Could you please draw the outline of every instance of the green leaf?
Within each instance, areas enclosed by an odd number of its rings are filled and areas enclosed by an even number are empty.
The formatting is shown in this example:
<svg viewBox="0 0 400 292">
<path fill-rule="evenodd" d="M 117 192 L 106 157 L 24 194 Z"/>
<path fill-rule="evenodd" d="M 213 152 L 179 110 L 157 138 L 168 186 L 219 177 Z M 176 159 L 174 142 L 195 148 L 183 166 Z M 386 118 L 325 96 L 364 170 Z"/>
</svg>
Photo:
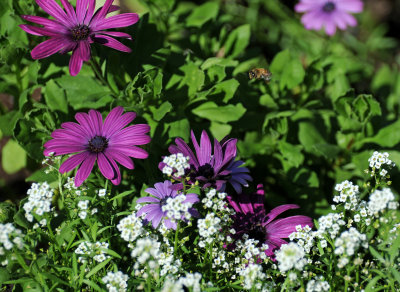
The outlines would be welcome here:
<svg viewBox="0 0 400 292">
<path fill-rule="evenodd" d="M 185 119 L 178 120 L 170 123 L 166 123 L 166 126 L 169 127 L 168 135 L 170 139 L 171 138 L 180 137 L 186 141 L 188 141 L 190 129 L 190 125 L 188 119 L 184 118 Z"/>
<path fill-rule="evenodd" d="M 286 86 L 289 89 L 291 89 L 303 82 L 305 75 L 305 71 L 302 64 L 299 59 L 296 58 L 289 61 L 284 68 L 284 69 L 281 75 L 280 80 L 281 89 L 282 89 Z"/>
<path fill-rule="evenodd" d="M 375 143 L 383 147 L 393 147 L 400 143 L 400 120 L 397 120 L 397 121 L 379 130 L 379 131 L 374 137 L 366 138 L 361 141 L 360 142 L 360 146 L 366 143 Z"/>
<path fill-rule="evenodd" d="M 226 103 L 231 99 L 232 99 L 236 91 L 240 84 L 239 83 L 236 79 L 228 79 L 230 80 L 226 80 L 215 85 L 214 88 L 213 94 L 221 93 L 221 92 L 225 93 L 225 95 L 223 101 L 225 103 Z"/>
<path fill-rule="evenodd" d="M 377 276 L 375 277 L 370 281 L 369 281 L 367 286 L 366 286 L 364 291 L 367 292 L 372 292 L 376 291 L 377 286 L 379 287 L 378 281 L 382 278 L 381 276 Z"/>
<path fill-rule="evenodd" d="M 203 24 L 212 19 L 215 19 L 218 14 L 219 8 L 218 3 L 216 2 L 208 2 L 195 8 L 192 12 L 186 19 L 186 25 L 190 27 L 201 27 Z"/>
<path fill-rule="evenodd" d="M 283 72 L 286 67 L 286 66 L 290 61 L 291 58 L 290 53 L 288 50 L 284 50 L 284 51 L 279 52 L 274 58 L 271 63 L 270 67 L 270 71 L 274 74 L 279 74 Z"/>
<path fill-rule="evenodd" d="M 225 137 L 231 132 L 232 126 L 231 126 L 228 124 L 223 124 L 216 122 L 212 122 L 210 128 L 210 130 L 213 136 L 214 137 L 219 140 L 221 140 Z"/>
<path fill-rule="evenodd" d="M 299 129 L 298 136 L 299 140 L 301 143 L 305 148 L 307 152 L 314 152 L 315 150 L 314 146 L 318 144 L 326 144 L 326 142 L 324 139 L 312 123 L 308 122 L 301 122 L 299 125 Z"/>
<path fill-rule="evenodd" d="M 5 172 L 9 174 L 12 174 L 17 172 L 26 166 L 26 163 L 27 159 L 25 150 L 14 140 L 9 140 L 2 150 L 2 166 Z"/>
<path fill-rule="evenodd" d="M 204 83 L 205 77 L 205 75 L 203 71 L 199 69 L 197 65 L 191 62 L 180 67 L 180 70 L 184 72 L 185 74 L 181 82 L 181 85 L 186 85 L 189 87 L 188 94 L 189 96 L 193 96 L 196 92 L 200 90 Z"/>
<path fill-rule="evenodd" d="M 22 287 L 24 292 L 41 292 L 43 291 L 40 284 L 36 282 L 31 280 L 31 281 L 23 283 Z"/>
<path fill-rule="evenodd" d="M 103 291 L 96 283 L 87 279 L 83 279 L 82 282 L 86 284 L 90 287 L 97 291 Z"/>
<path fill-rule="evenodd" d="M 46 83 L 44 94 L 46 102 L 46 103 L 51 110 L 56 111 L 58 110 L 65 113 L 68 113 L 68 105 L 65 96 L 64 91 L 53 81 L 55 80 L 51 80 Z"/>
<path fill-rule="evenodd" d="M 300 166 L 304 161 L 304 155 L 301 153 L 303 148 L 301 145 L 293 145 L 284 141 L 280 141 L 279 144 L 279 149 L 281 153 L 283 158 L 287 161 L 287 163 L 296 168 Z"/>
<path fill-rule="evenodd" d="M 62 77 L 55 80 L 65 91 L 68 102 L 75 110 L 86 108 L 96 109 L 104 106 L 113 101 L 113 99 L 110 94 L 110 90 L 106 87 L 100 84 L 98 81 L 91 77 L 85 75 L 77 77 L 66 75 Z"/>
<path fill-rule="evenodd" d="M 28 182 L 47 182 L 50 184 L 53 182 L 58 180 L 58 174 L 55 172 L 45 173 L 46 169 L 43 168 L 36 171 L 25 180 Z"/>
<path fill-rule="evenodd" d="M 173 107 L 172 106 L 168 101 L 166 101 L 157 109 L 153 111 L 153 114 L 154 120 L 159 121 L 169 112 L 170 112 Z"/>
<path fill-rule="evenodd" d="M 0 284 L 3 283 L 9 279 L 11 275 L 10 274 L 7 270 L 6 268 L 0 267 Z"/>
<path fill-rule="evenodd" d="M 374 257 L 382 263 L 385 264 L 386 262 L 385 258 L 376 250 L 371 246 L 369 246 L 369 250 Z"/>
<path fill-rule="evenodd" d="M 97 265 L 92 269 L 91 269 L 89 273 L 87 273 L 85 277 L 88 278 L 89 278 L 93 275 L 95 274 L 108 264 L 112 259 L 113 258 L 108 258 L 108 259 L 102 262 Z"/>
<path fill-rule="evenodd" d="M 239 120 L 244 114 L 246 110 L 241 103 L 234 105 L 230 104 L 225 106 L 219 106 L 213 102 L 207 102 L 192 110 L 193 113 L 198 116 L 215 122 L 226 123 Z"/>
<path fill-rule="evenodd" d="M 232 58 L 236 58 L 236 57 L 244 52 L 249 43 L 251 34 L 251 29 L 249 24 L 245 24 L 241 26 L 240 26 L 231 32 L 228 37 L 227 40 L 224 45 L 225 51 L 226 56 L 230 56 Z"/>
</svg>

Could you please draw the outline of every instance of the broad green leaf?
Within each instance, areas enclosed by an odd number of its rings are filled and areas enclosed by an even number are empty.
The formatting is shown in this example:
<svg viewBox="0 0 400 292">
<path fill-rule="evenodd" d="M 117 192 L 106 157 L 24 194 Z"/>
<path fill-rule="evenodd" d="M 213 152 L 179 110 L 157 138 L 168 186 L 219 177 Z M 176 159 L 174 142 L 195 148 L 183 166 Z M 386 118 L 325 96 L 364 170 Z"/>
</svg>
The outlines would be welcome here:
<svg viewBox="0 0 400 292">
<path fill-rule="evenodd" d="M 108 258 L 108 259 L 102 262 L 97 265 L 87 273 L 85 277 L 88 278 L 89 278 L 93 275 L 95 274 L 107 265 L 112 259 L 113 258 Z"/>
<path fill-rule="evenodd" d="M 68 105 L 66 100 L 64 91 L 53 81 L 55 80 L 51 80 L 46 83 L 45 92 L 45 97 L 46 103 L 50 109 L 54 111 L 58 110 L 65 113 L 68 113 Z"/>
<path fill-rule="evenodd" d="M 230 104 L 225 106 L 219 106 L 213 102 L 207 102 L 192 110 L 193 113 L 198 116 L 215 122 L 226 123 L 239 120 L 244 114 L 246 110 L 241 103 L 234 105 Z"/>
<path fill-rule="evenodd" d="M 87 76 L 81 76 L 77 77 L 66 75 L 62 77 L 55 80 L 65 91 L 68 102 L 75 110 L 86 108 L 96 109 L 102 107 L 103 107 L 113 100 L 110 90 L 106 87 L 100 84 L 98 81 L 91 77 Z"/>
<path fill-rule="evenodd" d="M 225 137 L 231 132 L 232 126 L 231 126 L 228 124 L 223 124 L 216 122 L 212 122 L 210 128 L 210 130 L 214 138 L 221 140 Z"/>
<path fill-rule="evenodd" d="M 221 92 L 225 93 L 225 95 L 223 101 L 223 102 L 227 103 L 230 99 L 232 99 L 236 91 L 240 84 L 239 83 L 236 79 L 231 79 L 218 83 L 214 86 L 214 89 L 213 94 L 221 93 Z"/>
<path fill-rule="evenodd" d="M 288 162 L 287 163 L 297 168 L 298 167 L 302 164 L 304 160 L 304 156 L 301 152 L 303 147 L 300 145 L 293 145 L 284 141 L 280 141 L 279 144 L 279 149 L 282 155 L 283 159 L 284 159 Z"/>
<path fill-rule="evenodd" d="M 14 140 L 9 140 L 2 150 L 2 167 L 6 173 L 11 174 L 18 172 L 20 170 L 26 166 L 26 163 L 27 159 L 25 150 Z"/>
<path fill-rule="evenodd" d="M 318 144 L 326 144 L 326 142 L 322 136 L 314 126 L 312 123 L 308 122 L 301 122 L 299 125 L 299 129 L 298 136 L 299 140 L 301 143 L 305 148 L 307 152 L 314 152 L 315 150 L 314 146 Z"/>
<path fill-rule="evenodd" d="M 185 119 L 178 120 L 170 123 L 166 123 L 166 126 L 169 127 L 168 135 L 170 139 L 171 138 L 180 137 L 186 141 L 188 141 L 190 129 L 190 125 L 188 119 L 184 118 Z"/>
<path fill-rule="evenodd" d="M 397 120 L 397 121 L 385 127 L 380 129 L 379 131 L 374 137 L 366 138 L 359 142 L 362 145 L 366 143 L 374 143 L 379 145 L 382 147 L 393 147 L 400 143 L 400 120 Z"/>
<path fill-rule="evenodd" d="M 11 275 L 7 270 L 6 268 L 2 267 L 0 267 L 0 284 L 3 283 L 8 280 L 11 276 Z"/>
<path fill-rule="evenodd" d="M 163 103 L 159 108 L 154 110 L 153 113 L 154 120 L 159 121 L 169 112 L 170 112 L 173 107 L 172 108 L 172 104 L 167 101 Z"/>
<path fill-rule="evenodd" d="M 245 24 L 241 26 L 240 26 L 231 32 L 228 37 L 227 40 L 224 45 L 226 55 L 232 58 L 236 58 L 239 55 L 243 53 L 248 45 L 250 40 L 251 32 L 250 26 L 249 24 Z"/>
<path fill-rule="evenodd" d="M 289 61 L 284 68 L 280 78 L 280 82 L 281 88 L 282 89 L 286 86 L 287 88 L 292 89 L 297 86 L 301 83 L 303 82 L 305 75 L 305 71 L 302 64 L 298 58 L 294 58 Z"/>
<path fill-rule="evenodd" d="M 371 246 L 369 246 L 369 250 L 374 257 L 382 263 L 385 264 L 386 262 L 385 258 L 375 249 Z"/>
<path fill-rule="evenodd" d="M 186 25 L 190 27 L 201 27 L 203 24 L 212 19 L 215 19 L 218 14 L 219 8 L 218 3 L 216 2 L 207 2 L 195 8 L 192 12 L 186 19 Z"/>
<path fill-rule="evenodd" d="M 181 85 L 187 85 L 189 88 L 188 92 L 189 96 L 193 96 L 196 92 L 200 90 L 204 83 L 205 77 L 204 73 L 203 71 L 199 69 L 197 65 L 193 63 L 189 63 L 184 65 L 180 68 L 185 74 L 182 80 L 181 81 Z"/>
<path fill-rule="evenodd" d="M 284 50 L 284 51 L 279 52 L 274 58 L 271 63 L 270 67 L 270 71 L 274 74 L 279 74 L 283 72 L 286 67 L 286 65 L 290 62 L 291 58 L 290 53 L 288 50 Z"/>
</svg>

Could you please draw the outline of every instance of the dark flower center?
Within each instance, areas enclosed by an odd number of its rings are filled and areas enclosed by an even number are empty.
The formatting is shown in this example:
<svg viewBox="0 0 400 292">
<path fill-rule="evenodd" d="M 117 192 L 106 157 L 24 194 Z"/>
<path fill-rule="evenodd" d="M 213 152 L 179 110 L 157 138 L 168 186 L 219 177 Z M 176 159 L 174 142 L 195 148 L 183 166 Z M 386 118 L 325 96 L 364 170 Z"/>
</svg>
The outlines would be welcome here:
<svg viewBox="0 0 400 292">
<path fill-rule="evenodd" d="M 323 6 L 322 10 L 325 12 L 329 13 L 335 10 L 336 7 L 334 2 L 329 1 Z"/>
<path fill-rule="evenodd" d="M 86 40 L 89 37 L 90 31 L 89 27 L 86 25 L 78 25 L 71 29 L 71 36 L 74 41 Z"/>
<path fill-rule="evenodd" d="M 248 229 L 247 233 L 249 236 L 249 238 L 254 239 L 259 241 L 259 244 L 257 245 L 261 245 L 265 242 L 266 236 L 266 228 L 259 224 L 255 224 L 257 225 L 253 225 Z"/>
<path fill-rule="evenodd" d="M 202 176 L 208 179 L 209 179 L 213 178 L 214 174 L 214 170 L 212 166 L 211 165 L 207 163 L 208 164 L 203 165 L 198 168 L 198 173 L 197 171 L 196 176 Z"/>
<path fill-rule="evenodd" d="M 98 136 L 96 136 L 90 140 L 88 144 L 88 150 L 93 153 L 99 153 L 104 151 L 108 146 L 108 139 L 104 138 L 106 137 Z"/>
</svg>

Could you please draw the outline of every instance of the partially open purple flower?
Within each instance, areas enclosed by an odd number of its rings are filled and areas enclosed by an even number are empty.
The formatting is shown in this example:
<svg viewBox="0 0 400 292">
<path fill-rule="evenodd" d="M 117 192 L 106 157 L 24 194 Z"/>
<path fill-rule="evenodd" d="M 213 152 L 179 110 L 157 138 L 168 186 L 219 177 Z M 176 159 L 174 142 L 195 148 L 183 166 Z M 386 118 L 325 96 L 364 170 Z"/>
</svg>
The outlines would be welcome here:
<svg viewBox="0 0 400 292">
<path fill-rule="evenodd" d="M 268 248 L 265 252 L 267 256 L 273 258 L 274 254 L 274 250 L 279 249 L 280 245 L 288 243 L 282 238 L 287 238 L 292 233 L 296 231 L 296 225 L 313 227 L 312 219 L 306 216 L 298 215 L 280 219 L 275 218 L 286 210 L 299 208 L 299 206 L 294 204 L 281 205 L 273 209 L 267 214 L 264 205 L 264 192 L 262 184 L 257 186 L 257 192 L 251 195 L 241 194 L 236 198 L 229 196 L 227 198 L 230 204 L 236 212 L 233 216 L 234 222 L 232 226 L 236 232 L 231 237 L 236 240 L 241 239 L 245 233 L 252 239 L 259 241 L 258 245 L 267 244 Z"/>
<path fill-rule="evenodd" d="M 76 113 L 75 118 L 79 123 L 67 122 L 61 125 L 62 129 L 55 130 L 51 135 L 53 139 L 45 143 L 44 155 L 48 156 L 53 153 L 55 156 L 76 153 L 63 162 L 59 170 L 61 174 L 72 170 L 80 165 L 75 178 L 75 185 L 80 186 L 84 180 L 86 180 L 90 174 L 96 161 L 102 174 L 114 184 L 117 185 L 121 182 L 121 176 L 117 162 L 129 169 L 134 169 L 134 164 L 130 157 L 144 159 L 148 157 L 148 152 L 134 145 L 143 145 L 149 143 L 151 139 L 147 134 L 151 128 L 146 124 L 139 124 L 126 127 L 136 117 L 136 113 L 130 112 L 123 114 L 123 107 L 116 107 L 109 114 L 103 122 L 101 113 L 95 110 L 90 110 L 89 114 L 83 113 Z"/>
<path fill-rule="evenodd" d="M 53 20 L 37 16 L 27 15 L 20 16 L 25 20 L 44 26 L 40 27 L 29 25 L 19 25 L 23 30 L 33 35 L 46 36 L 51 38 L 36 46 L 31 53 L 33 59 L 40 59 L 45 58 L 58 52 L 63 53 L 73 51 L 69 66 L 70 74 L 75 77 L 80 71 L 84 60 L 89 62 L 90 56 L 90 44 L 96 42 L 123 52 L 131 52 L 131 49 L 111 37 L 119 37 L 131 39 L 129 33 L 106 31 L 108 29 L 130 26 L 137 22 L 139 18 L 137 14 L 133 13 L 125 13 L 105 18 L 108 13 L 118 10 L 120 7 L 112 5 L 114 0 L 106 0 L 104 6 L 95 12 L 96 0 L 77 0 L 76 11 L 70 3 L 66 0 L 60 0 L 65 9 L 65 11 L 53 0 L 36 0 L 37 4 L 46 12 L 56 19 Z"/>
<path fill-rule="evenodd" d="M 301 20 L 307 30 L 319 30 L 324 27 L 327 34 L 330 35 L 334 35 L 337 27 L 343 30 L 348 26 L 355 26 L 357 23 L 356 19 L 349 13 L 360 13 L 363 9 L 363 2 L 360 0 L 301 0 L 295 7 L 296 12 L 305 13 Z"/>
<path fill-rule="evenodd" d="M 225 189 L 227 182 L 231 183 L 237 193 L 241 193 L 242 185 L 246 187 L 249 186 L 247 182 L 252 180 L 248 173 L 250 171 L 245 167 L 240 167 L 245 163 L 239 160 L 235 161 L 236 155 L 236 139 L 229 139 L 222 143 L 214 138 L 214 149 L 212 149 L 211 142 L 206 132 L 203 130 L 199 146 L 193 132 L 191 130 L 191 139 L 195 149 L 195 155 L 182 138 L 175 138 L 176 145 L 171 145 L 168 151 L 172 154 L 181 153 L 189 158 L 190 170 L 186 171 L 190 178 L 190 183 L 200 182 L 203 188 L 212 187 L 222 191 Z M 162 161 L 158 167 L 162 170 L 165 165 Z"/>
<path fill-rule="evenodd" d="M 175 198 L 179 195 L 178 191 L 179 189 L 179 185 L 174 185 L 169 181 L 167 180 L 162 183 L 160 182 L 155 184 L 155 188 L 149 188 L 144 191 L 154 196 L 143 197 L 138 199 L 136 203 L 150 203 L 140 208 L 136 215 L 139 216 L 146 214 L 144 219 L 148 222 L 152 222 L 153 228 L 157 228 L 162 220 L 168 229 L 176 229 L 177 227 L 176 221 L 171 219 L 167 215 L 167 211 L 163 211 L 163 206 L 167 205 L 167 200 L 171 198 Z M 196 209 L 192 208 L 191 205 L 199 201 L 198 195 L 194 194 L 186 194 L 184 199 L 180 205 L 179 203 L 178 209 L 182 209 L 187 202 L 188 204 L 188 212 L 193 216 L 197 216 L 199 215 Z M 176 210 L 179 214 L 180 219 L 188 219 L 181 215 L 183 210 Z"/>
</svg>

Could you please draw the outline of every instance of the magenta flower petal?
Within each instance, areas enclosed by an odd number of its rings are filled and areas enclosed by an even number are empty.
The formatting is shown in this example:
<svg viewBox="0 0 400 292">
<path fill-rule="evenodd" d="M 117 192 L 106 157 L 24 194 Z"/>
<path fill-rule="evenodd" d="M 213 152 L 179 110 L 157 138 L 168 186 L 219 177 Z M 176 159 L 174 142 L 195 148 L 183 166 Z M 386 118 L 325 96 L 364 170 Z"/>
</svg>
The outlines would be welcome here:
<svg viewBox="0 0 400 292">
<path fill-rule="evenodd" d="M 102 115 L 98 111 L 90 110 L 89 114 L 83 113 L 78 113 L 74 116 L 79 123 L 68 122 L 62 124 L 63 129 L 58 129 L 52 133 L 52 140 L 48 141 L 44 144 L 45 149 L 43 154 L 48 155 L 53 152 L 57 155 L 69 154 L 81 152 L 67 159 L 62 165 L 60 171 L 65 172 L 69 171 L 76 167 L 80 166 L 75 179 L 76 186 L 79 186 L 89 175 L 93 168 L 94 164 L 97 160 L 99 168 L 104 177 L 111 180 L 112 184 L 119 184 L 121 180 L 121 174 L 117 162 L 128 168 L 133 168 L 133 162 L 129 156 L 137 158 L 145 158 L 148 156 L 147 152 L 137 146 L 133 141 L 118 146 L 115 141 L 119 139 L 118 133 L 121 132 L 121 126 L 126 126 L 125 122 L 121 123 L 121 114 L 123 110 L 122 106 L 112 110 L 110 114 L 103 123 Z M 142 127 L 143 126 L 130 128 L 129 134 L 137 136 L 139 141 L 145 140 L 142 136 L 147 136 L 146 141 L 150 141 Z M 107 134 L 104 134 L 104 127 L 106 123 L 108 127 Z M 126 116 L 130 122 L 132 117 L 136 114 Z M 115 129 L 116 134 L 109 129 Z M 115 128 L 113 123 L 118 124 Z"/>
<path fill-rule="evenodd" d="M 130 53 L 131 51 L 131 49 L 113 38 L 106 35 L 102 35 L 97 33 L 92 38 L 94 41 L 108 47 L 124 52 Z"/>
<path fill-rule="evenodd" d="M 96 30 L 100 31 L 101 30 L 113 28 L 117 28 L 129 26 L 134 24 L 139 20 L 139 16 L 135 13 L 126 13 L 118 15 L 117 15 L 107 18 L 96 26 Z"/>
<path fill-rule="evenodd" d="M 92 154 L 93 155 L 89 155 L 82 163 L 80 167 L 77 172 L 75 179 L 75 185 L 78 187 L 88 178 L 93 168 L 94 164 L 96 160 L 96 156 Z"/>
<path fill-rule="evenodd" d="M 230 139 L 222 143 L 215 139 L 214 142 L 214 147 L 212 147 L 211 142 L 206 132 L 202 130 L 202 133 L 199 146 L 193 132 L 191 130 L 191 140 L 195 150 L 195 154 L 185 142 L 180 138 L 175 139 L 176 145 L 171 145 L 168 149 L 171 154 L 181 153 L 185 156 L 189 157 L 190 170 L 186 170 L 186 175 L 190 178 L 189 183 L 194 184 L 197 182 L 204 188 L 212 187 L 224 192 L 227 181 L 231 184 L 237 192 L 241 192 L 243 186 L 248 186 L 247 181 L 252 179 L 248 174 L 249 170 L 243 166 L 243 161 L 235 161 L 236 155 L 236 139 Z M 162 161 L 159 165 L 161 171 L 165 165 Z"/>
<path fill-rule="evenodd" d="M 230 236 L 236 240 L 240 240 L 245 233 L 251 239 L 258 240 L 258 247 L 265 243 L 269 246 L 265 253 L 274 260 L 274 250 L 277 249 L 286 242 L 283 238 L 287 238 L 292 233 L 296 231 L 296 225 L 313 227 L 312 219 L 306 216 L 299 215 L 275 220 L 278 215 L 287 210 L 297 208 L 299 206 L 292 204 L 285 205 L 274 208 L 271 212 L 267 214 L 263 204 L 264 196 L 262 185 L 258 185 L 256 193 L 250 195 L 242 194 L 235 198 L 227 197 L 229 204 L 232 206 L 236 213 L 232 215 L 233 223 L 232 227 L 236 232 Z M 235 242 L 229 247 L 234 248 Z"/>
<path fill-rule="evenodd" d="M 72 76 L 77 75 L 80 71 L 84 62 L 89 61 L 91 56 L 90 49 L 90 44 L 96 42 L 123 52 L 131 52 L 131 49 L 118 41 L 112 38 L 113 36 L 131 39 L 130 35 L 122 32 L 108 32 L 106 29 L 118 28 L 132 25 L 137 22 L 139 18 L 137 14 L 133 13 L 126 13 L 105 18 L 108 13 L 118 10 L 118 6 L 112 5 L 113 0 L 107 0 L 105 4 L 95 14 L 95 0 L 77 0 L 75 10 L 68 0 L 60 0 L 65 10 L 60 7 L 55 0 L 36 0 L 37 4 L 55 20 L 46 19 L 42 17 L 25 15 L 21 15 L 22 19 L 44 26 L 38 27 L 24 24 L 19 26 L 25 31 L 30 34 L 38 36 L 47 36 L 51 38 L 43 42 L 33 49 L 31 53 L 33 59 L 38 59 L 45 58 L 58 52 L 62 54 L 67 52 L 72 51 L 72 55 L 69 64 L 69 71 Z"/>
<path fill-rule="evenodd" d="M 64 162 L 62 163 L 60 167 L 59 172 L 62 173 L 68 172 L 80 165 L 90 154 L 87 152 L 84 152 L 77 154 L 70 157 Z"/>
<path fill-rule="evenodd" d="M 65 46 L 65 42 L 60 38 L 52 38 L 50 39 L 45 41 L 39 44 L 32 50 L 31 55 L 33 59 L 40 59 L 48 57 L 56 53 L 60 50 Z"/>
<path fill-rule="evenodd" d="M 137 199 L 136 203 L 158 203 L 159 201 L 159 199 L 158 198 L 150 197 L 142 197 L 138 199 Z"/>
<path fill-rule="evenodd" d="M 295 10 L 300 13 L 305 13 L 301 20 L 306 29 L 312 29 L 319 30 L 324 27 L 327 34 L 331 36 L 335 34 L 337 28 L 342 30 L 346 29 L 347 25 L 352 26 L 356 26 L 356 19 L 350 13 L 360 13 L 363 9 L 363 2 L 360 0 L 317 0 L 313 1 L 305 0 L 301 0 L 295 7 Z"/>
<path fill-rule="evenodd" d="M 119 116 L 115 118 L 113 123 L 112 126 L 108 126 L 107 122 L 107 118 L 105 121 L 104 134 L 110 136 L 110 137 L 114 134 L 119 134 L 119 131 L 135 119 L 136 115 L 134 112 L 130 112 L 120 116 Z"/>
</svg>

